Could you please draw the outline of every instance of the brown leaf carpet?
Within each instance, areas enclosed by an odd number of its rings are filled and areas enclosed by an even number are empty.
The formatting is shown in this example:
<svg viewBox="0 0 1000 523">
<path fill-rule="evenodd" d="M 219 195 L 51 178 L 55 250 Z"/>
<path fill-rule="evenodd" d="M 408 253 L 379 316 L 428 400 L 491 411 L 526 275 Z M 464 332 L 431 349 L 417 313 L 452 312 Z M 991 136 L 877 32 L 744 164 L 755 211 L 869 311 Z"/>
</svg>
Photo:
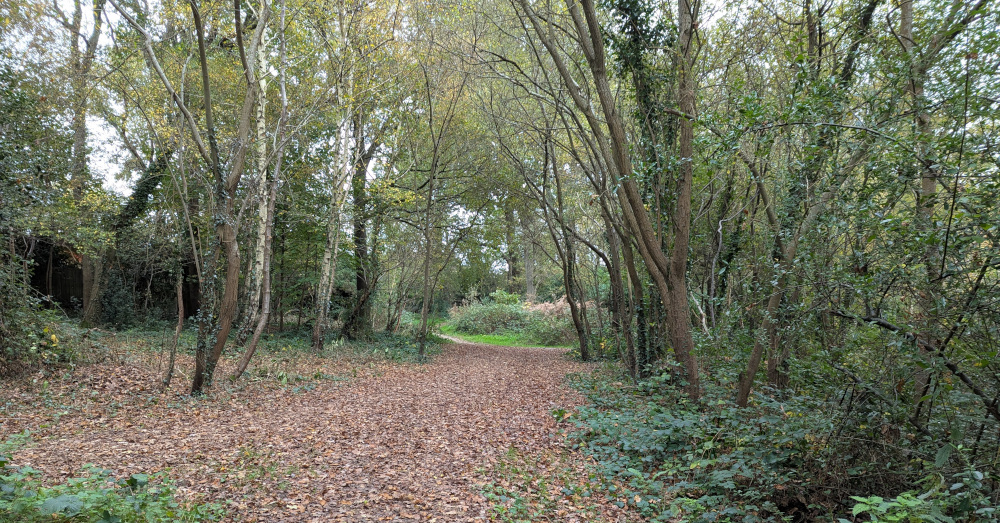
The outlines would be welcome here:
<svg viewBox="0 0 1000 523">
<path fill-rule="evenodd" d="M 14 455 L 16 464 L 33 466 L 56 478 L 77 473 L 85 462 L 114 470 L 119 475 L 168 469 L 185 498 L 228 502 L 229 519 L 239 521 L 488 521 L 488 505 L 475 482 L 511 447 L 533 455 L 563 448 L 551 409 L 577 407 L 583 399 L 563 384 L 566 373 L 588 370 L 589 366 L 568 360 L 560 350 L 497 347 L 471 344 L 450 344 L 428 365 L 390 365 L 381 373 L 343 383 L 319 382 L 312 390 L 296 393 L 274 389 L 264 394 L 237 396 L 228 401 L 171 403 L 129 407 L 115 416 L 71 416 L 35 434 L 36 444 Z"/>
</svg>

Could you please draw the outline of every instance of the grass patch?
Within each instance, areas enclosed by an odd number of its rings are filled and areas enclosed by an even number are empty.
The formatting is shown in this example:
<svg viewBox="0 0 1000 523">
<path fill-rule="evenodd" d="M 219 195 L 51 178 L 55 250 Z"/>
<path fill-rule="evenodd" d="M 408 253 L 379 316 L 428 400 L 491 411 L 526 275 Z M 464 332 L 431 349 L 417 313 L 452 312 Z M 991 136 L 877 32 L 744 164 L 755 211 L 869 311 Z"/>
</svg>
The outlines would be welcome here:
<svg viewBox="0 0 1000 523">
<path fill-rule="evenodd" d="M 490 334 L 472 334 L 460 332 L 453 325 L 443 324 L 440 327 L 441 332 L 449 336 L 454 337 L 472 343 L 477 343 L 500 346 L 525 347 L 568 348 L 574 347 L 574 344 L 541 344 L 534 340 L 527 337 L 521 333 L 511 332 L 502 332 Z"/>
<path fill-rule="evenodd" d="M 449 317 L 440 327 L 443 333 L 460 336 L 466 341 L 496 345 L 530 347 L 571 347 L 577 342 L 577 336 L 567 303 L 563 300 L 551 303 L 522 303 L 517 295 L 498 290 L 481 302 L 474 302 L 452 307 L 449 311 Z"/>
</svg>

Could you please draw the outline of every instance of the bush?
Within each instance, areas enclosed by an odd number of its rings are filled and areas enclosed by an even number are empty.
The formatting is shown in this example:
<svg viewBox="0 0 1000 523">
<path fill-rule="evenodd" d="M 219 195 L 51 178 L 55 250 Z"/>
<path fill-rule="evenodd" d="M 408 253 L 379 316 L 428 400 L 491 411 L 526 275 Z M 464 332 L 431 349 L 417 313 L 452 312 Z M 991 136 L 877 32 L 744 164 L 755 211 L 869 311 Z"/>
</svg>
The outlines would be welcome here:
<svg viewBox="0 0 1000 523">
<path fill-rule="evenodd" d="M 516 294 L 506 292 L 500 289 L 498 289 L 489 295 L 494 303 L 504 305 L 520 305 L 520 297 Z"/>
<path fill-rule="evenodd" d="M 450 318 L 448 322 L 457 332 L 475 335 L 502 334 L 515 335 L 522 343 L 544 345 L 566 345 L 576 341 L 576 332 L 569 312 L 568 305 L 564 299 L 554 302 L 546 302 L 535 304 L 524 304 L 520 302 L 518 296 L 499 290 L 490 295 L 491 299 L 485 303 L 473 303 L 466 305 L 453 307 L 449 312 Z"/>
<path fill-rule="evenodd" d="M 7 339 L 0 335 L 0 376 L 16 374 L 39 365 L 49 365 L 74 363 L 78 356 L 78 343 L 66 342 L 80 337 L 80 331 L 74 326 L 66 323 L 55 311 L 45 310 L 25 311 L 19 318 L 16 337 Z"/>
<path fill-rule="evenodd" d="M 739 409 L 732 404 L 733 389 L 725 384 L 706 383 L 700 403 L 689 402 L 681 384 L 673 381 L 669 372 L 629 387 L 609 376 L 577 376 L 572 384 L 587 395 L 590 405 L 580 409 L 574 418 L 578 431 L 573 442 L 597 460 L 610 494 L 620 504 L 631 504 L 653 521 L 707 522 L 712 521 L 835 521 L 854 505 L 852 517 L 864 514 L 867 521 L 997 521 L 990 497 L 990 478 L 970 467 L 953 475 L 941 467 L 951 459 L 967 463 L 963 448 L 944 445 L 932 461 L 917 459 L 928 451 L 906 437 L 889 444 L 883 427 L 871 427 L 840 417 L 834 404 L 806 396 L 787 395 L 779 401 L 762 396 L 753 408 Z"/>
<path fill-rule="evenodd" d="M 552 316 L 546 316 L 529 310 L 530 320 L 527 326 L 524 330 L 525 336 L 534 342 L 543 345 L 563 345 L 573 343 L 576 339 L 576 333 L 574 325 L 564 317 Z"/>
<path fill-rule="evenodd" d="M 225 513 L 218 504 L 202 505 L 175 501 L 175 489 L 169 478 L 163 473 L 152 475 L 134 474 L 126 478 L 116 479 L 111 471 L 88 464 L 84 466 L 82 475 L 48 487 L 42 483 L 39 471 L 32 468 L 11 466 L 7 457 L 0 453 L 0 522 L 21 523 L 75 520 L 108 523 L 142 522 L 147 523 L 186 521 L 195 522 L 219 520 Z M 10 448 L 24 443 L 26 436 L 21 436 L 0 446 Z"/>
<path fill-rule="evenodd" d="M 116 268 L 109 270 L 101 297 L 101 309 L 103 321 L 110 326 L 121 329 L 133 326 L 137 320 L 135 298 L 132 286 L 127 284 L 121 271 Z"/>
<path fill-rule="evenodd" d="M 502 330 L 509 331 L 519 331 L 529 324 L 529 313 L 519 304 L 487 303 L 489 304 L 476 303 L 461 307 L 453 307 L 450 312 L 451 318 L 450 322 L 458 332 L 473 334 L 492 334 Z"/>
<path fill-rule="evenodd" d="M 370 350 L 372 354 L 394 361 L 419 362 L 419 343 L 414 337 L 395 333 L 379 332 L 381 333 L 373 333 L 369 339 L 363 342 L 355 342 L 356 347 L 366 351 Z M 442 340 L 435 336 L 429 334 L 425 348 L 425 355 L 433 355 L 440 352 L 439 344 Z"/>
<path fill-rule="evenodd" d="M 704 409 L 687 401 L 681 388 L 670 382 L 669 373 L 641 383 L 631 394 L 622 393 L 614 386 L 595 380 L 578 380 L 577 387 L 588 394 L 594 405 L 580 409 L 576 423 L 580 430 L 576 443 L 599 461 L 603 472 L 610 480 L 625 482 L 625 490 L 611 486 L 612 497 L 634 506 L 653 521 L 671 521 L 680 517 L 687 521 L 766 521 L 781 514 L 779 493 L 789 488 L 798 477 L 795 471 L 810 442 L 809 431 L 781 423 L 780 414 L 769 412 L 751 417 L 732 407 L 721 397 L 723 390 L 707 391 Z"/>
</svg>

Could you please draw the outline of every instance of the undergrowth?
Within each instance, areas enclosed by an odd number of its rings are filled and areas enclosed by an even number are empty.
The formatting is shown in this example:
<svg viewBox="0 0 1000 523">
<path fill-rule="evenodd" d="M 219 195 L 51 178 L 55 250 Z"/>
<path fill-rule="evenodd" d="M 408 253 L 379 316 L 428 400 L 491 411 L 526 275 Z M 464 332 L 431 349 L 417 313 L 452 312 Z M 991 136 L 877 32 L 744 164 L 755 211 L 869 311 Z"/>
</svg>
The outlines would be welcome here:
<svg viewBox="0 0 1000 523">
<path fill-rule="evenodd" d="M 810 396 L 788 394 L 778 399 L 762 396 L 752 408 L 740 409 L 732 404 L 733 389 L 723 384 L 706 384 L 700 403 L 691 402 L 668 372 L 632 386 L 609 372 L 573 376 L 571 382 L 590 402 L 570 418 L 578 429 L 571 437 L 575 447 L 596 458 L 599 473 L 605 478 L 604 492 L 622 506 L 632 506 L 651 521 L 717 522 L 882 521 L 998 521 L 991 498 L 990 479 L 970 465 L 961 446 L 921 440 L 909 434 L 899 437 L 884 428 L 875 429 L 850 417 L 839 416 L 835 405 Z"/>
<path fill-rule="evenodd" d="M 117 478 L 112 471 L 89 464 L 84 466 L 80 475 L 57 484 L 44 483 L 41 472 L 28 466 L 19 467 L 12 464 L 7 456 L 28 441 L 27 433 L 10 438 L 0 445 L 0 522 L 11 523 L 82 521 L 101 523 L 128 523 L 191 522 L 216 521 L 226 515 L 221 505 L 182 502 L 177 499 L 175 486 L 166 474 L 161 472 L 153 475 L 133 474 L 126 478 Z"/>
<path fill-rule="evenodd" d="M 442 328 L 443 332 L 464 335 L 476 342 L 514 346 L 566 346 L 576 342 L 576 334 L 566 302 L 530 304 L 520 302 L 518 296 L 499 290 L 493 293 L 483 302 L 475 302 L 453 307 L 449 312 L 449 318 Z"/>
<path fill-rule="evenodd" d="M 490 471 L 480 470 L 489 479 L 480 485 L 480 490 L 490 505 L 491 520 L 507 523 L 530 523 L 544 521 L 566 521 L 570 516 L 587 521 L 599 521 L 599 509 L 596 496 L 602 491 L 595 474 L 577 470 L 569 462 L 570 454 L 552 452 L 539 455 L 530 455 L 511 447 Z"/>
</svg>

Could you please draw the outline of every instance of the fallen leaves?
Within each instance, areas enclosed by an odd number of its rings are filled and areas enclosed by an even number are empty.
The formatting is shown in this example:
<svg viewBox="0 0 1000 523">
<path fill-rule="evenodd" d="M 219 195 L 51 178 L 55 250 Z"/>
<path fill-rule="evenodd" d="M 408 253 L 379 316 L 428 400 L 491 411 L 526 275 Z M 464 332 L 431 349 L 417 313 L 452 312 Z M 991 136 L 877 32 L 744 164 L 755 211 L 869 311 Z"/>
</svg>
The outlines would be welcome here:
<svg viewBox="0 0 1000 523">
<path fill-rule="evenodd" d="M 28 416 L 21 422 L 2 426 L 3 430 L 46 427 L 34 436 L 37 444 L 14 455 L 17 462 L 59 477 L 89 461 L 123 474 L 167 470 L 188 498 L 229 502 L 230 518 L 242 521 L 486 521 L 490 507 L 479 491 L 483 478 L 511 447 L 532 455 L 562 449 L 551 408 L 572 409 L 582 399 L 561 384 L 565 374 L 588 368 L 565 359 L 560 351 L 461 344 L 448 346 L 432 364 L 383 366 L 350 382 L 318 382 L 316 387 L 302 393 L 264 387 L 219 391 L 209 400 L 172 399 L 135 383 L 155 383 L 156 371 L 141 368 L 117 369 L 130 377 L 117 383 L 111 371 L 84 378 L 73 397 L 86 399 L 75 402 L 61 420 Z M 36 391 L 21 391 L 25 412 L 29 412 Z M 131 401 L 125 401 L 122 383 L 128 383 Z M 571 512 L 571 505 L 563 504 L 559 510 Z"/>
</svg>

